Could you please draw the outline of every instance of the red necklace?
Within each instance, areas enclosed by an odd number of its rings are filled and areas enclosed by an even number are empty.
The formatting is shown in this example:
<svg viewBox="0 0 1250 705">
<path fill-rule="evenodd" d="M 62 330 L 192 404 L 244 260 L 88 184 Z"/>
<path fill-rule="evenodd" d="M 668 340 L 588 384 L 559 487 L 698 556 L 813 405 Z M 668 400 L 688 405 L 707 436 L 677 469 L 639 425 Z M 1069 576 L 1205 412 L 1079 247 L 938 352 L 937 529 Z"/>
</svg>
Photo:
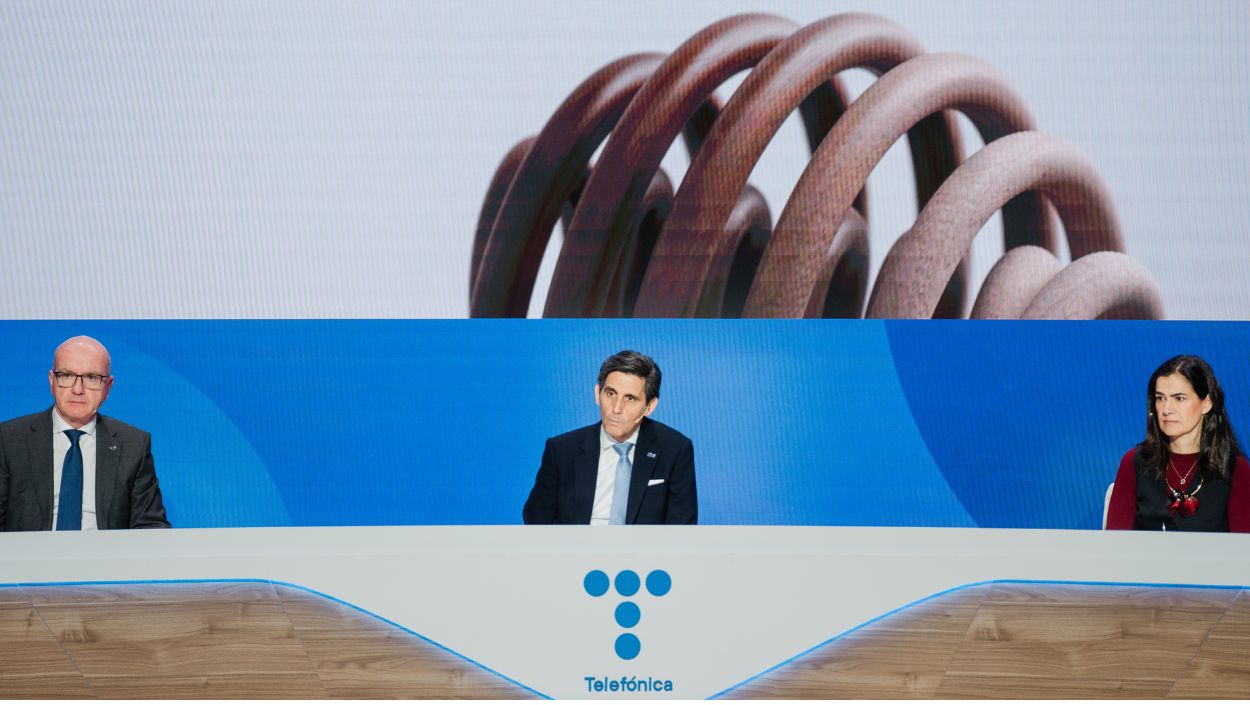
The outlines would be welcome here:
<svg viewBox="0 0 1250 705">
<path fill-rule="evenodd" d="M 1190 492 L 1183 491 L 1172 486 L 1165 472 L 1165 483 L 1168 488 L 1171 501 L 1169 508 L 1170 513 L 1174 514 L 1179 513 L 1184 518 L 1195 514 L 1199 504 L 1195 496 L 1202 489 L 1202 482 L 1200 481 L 1197 488 Z M 1169 467 L 1180 480 L 1178 484 L 1182 487 L 1186 486 L 1189 478 L 1198 464 L 1198 458 L 1183 476 L 1169 458 Z"/>
</svg>

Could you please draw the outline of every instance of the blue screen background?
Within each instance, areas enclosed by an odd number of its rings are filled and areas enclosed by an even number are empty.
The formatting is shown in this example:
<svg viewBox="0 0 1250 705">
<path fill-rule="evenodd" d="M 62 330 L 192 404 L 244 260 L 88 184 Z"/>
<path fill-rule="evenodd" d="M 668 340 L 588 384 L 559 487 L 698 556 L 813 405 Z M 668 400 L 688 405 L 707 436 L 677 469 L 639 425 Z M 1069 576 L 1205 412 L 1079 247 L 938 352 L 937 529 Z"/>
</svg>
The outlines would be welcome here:
<svg viewBox="0 0 1250 705">
<path fill-rule="evenodd" d="M 598 421 L 592 387 L 602 358 L 624 348 L 643 350 L 659 362 L 665 375 L 655 418 L 684 432 L 695 444 L 701 524 L 945 526 L 1097 529 L 1105 491 L 1121 455 L 1144 435 L 1146 380 L 1161 360 L 1183 351 L 1206 356 L 1222 379 L 1234 425 L 1245 418 L 1250 325 L 1232 322 L 725 321 L 587 320 L 130 320 L 124 321 L 0 321 L 0 418 L 14 417 L 51 406 L 46 376 L 56 344 L 80 332 L 100 339 L 112 352 L 115 385 L 102 411 L 152 432 L 157 469 L 171 521 L 178 527 L 453 524 L 516 524 L 547 437 Z"/>
</svg>

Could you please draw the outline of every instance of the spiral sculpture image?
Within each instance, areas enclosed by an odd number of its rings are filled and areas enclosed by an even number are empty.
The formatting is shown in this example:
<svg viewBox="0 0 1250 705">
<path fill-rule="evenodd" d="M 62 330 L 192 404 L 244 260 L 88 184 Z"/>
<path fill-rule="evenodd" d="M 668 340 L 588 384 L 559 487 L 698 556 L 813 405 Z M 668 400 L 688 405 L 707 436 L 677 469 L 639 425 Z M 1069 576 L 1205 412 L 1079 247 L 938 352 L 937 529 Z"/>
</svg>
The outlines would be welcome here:
<svg viewBox="0 0 1250 705">
<path fill-rule="evenodd" d="M 1112 198 L 1092 164 L 1074 145 L 1036 129 L 1027 105 L 1000 73 L 978 58 L 952 53 L 927 54 L 907 30 L 879 16 L 851 13 L 832 16 L 802 27 L 774 14 L 744 14 L 718 21 L 694 35 L 670 54 L 639 53 L 616 60 L 591 75 L 564 100 L 538 134 L 521 140 L 505 155 L 488 188 L 477 225 L 470 270 L 470 315 L 477 317 L 525 317 L 541 263 L 557 222 L 563 222 L 564 236 L 542 313 L 548 317 L 960 317 L 970 301 L 967 255 L 974 237 L 996 212 L 1002 214 L 1004 255 L 993 266 L 970 305 L 972 318 L 1162 318 L 1162 295 L 1149 273 L 1126 254 Z M 906 135 L 919 211 L 914 223 L 890 248 L 869 291 L 867 179 L 891 145 Z M 812 157 L 776 218 L 762 194 L 747 179 L 785 120 L 798 110 Z M 660 162 L 680 135 L 691 160 L 683 179 L 675 186 Z M 985 145 L 966 158 L 952 110 L 967 116 Z M 838 73 L 867 68 L 877 79 L 852 101 Z M 714 91 L 740 71 L 746 78 L 722 106 Z M 1051 208 L 1061 224 L 1071 263 L 1061 262 Z"/>
</svg>

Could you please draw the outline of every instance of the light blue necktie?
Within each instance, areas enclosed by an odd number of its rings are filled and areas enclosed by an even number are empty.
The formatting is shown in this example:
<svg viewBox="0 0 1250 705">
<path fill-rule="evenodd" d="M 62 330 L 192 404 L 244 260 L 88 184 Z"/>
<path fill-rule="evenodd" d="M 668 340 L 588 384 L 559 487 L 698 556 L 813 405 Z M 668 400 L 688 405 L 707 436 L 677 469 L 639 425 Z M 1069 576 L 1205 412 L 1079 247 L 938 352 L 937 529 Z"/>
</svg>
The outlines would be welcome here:
<svg viewBox="0 0 1250 705">
<path fill-rule="evenodd" d="M 632 464 L 629 459 L 629 452 L 633 444 L 629 442 L 613 444 L 613 448 L 618 454 L 619 458 L 616 471 L 614 491 L 609 520 L 609 524 L 614 525 L 625 524 L 628 502 L 629 488 L 632 471 Z"/>
<path fill-rule="evenodd" d="M 58 515 L 56 526 L 57 531 L 81 530 L 83 491 L 83 459 L 78 442 L 84 431 L 71 429 L 64 432 L 69 438 L 71 446 L 65 457 L 61 479 L 58 503 Z"/>
</svg>

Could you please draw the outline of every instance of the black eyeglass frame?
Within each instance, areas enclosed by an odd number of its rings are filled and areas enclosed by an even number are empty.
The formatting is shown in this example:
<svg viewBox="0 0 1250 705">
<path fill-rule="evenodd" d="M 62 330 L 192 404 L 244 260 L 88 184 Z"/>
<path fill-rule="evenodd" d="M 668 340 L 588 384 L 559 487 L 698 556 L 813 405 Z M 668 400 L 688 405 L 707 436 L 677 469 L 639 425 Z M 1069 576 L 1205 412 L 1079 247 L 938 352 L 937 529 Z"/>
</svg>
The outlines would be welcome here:
<svg viewBox="0 0 1250 705">
<path fill-rule="evenodd" d="M 92 391 L 99 391 L 103 389 L 108 381 L 112 380 L 112 375 L 102 375 L 95 373 L 78 373 L 66 370 L 53 370 L 52 374 L 59 388 L 72 388 L 77 382 L 81 381 L 85 389 Z M 89 380 L 93 381 L 97 386 L 93 386 Z"/>
</svg>

